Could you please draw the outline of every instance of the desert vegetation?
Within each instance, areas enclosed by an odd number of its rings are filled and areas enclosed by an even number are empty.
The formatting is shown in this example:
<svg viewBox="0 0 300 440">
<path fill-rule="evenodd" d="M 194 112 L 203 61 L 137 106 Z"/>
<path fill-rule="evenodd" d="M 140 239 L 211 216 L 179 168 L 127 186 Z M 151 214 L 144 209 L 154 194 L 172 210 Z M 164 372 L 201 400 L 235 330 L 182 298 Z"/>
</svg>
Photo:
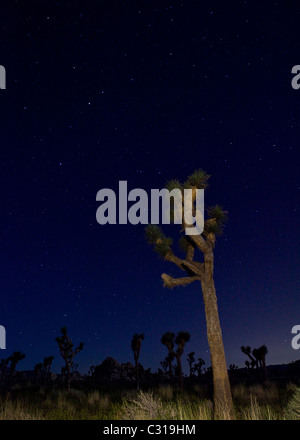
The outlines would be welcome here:
<svg viewBox="0 0 300 440">
<path fill-rule="evenodd" d="M 106 390 L 101 388 L 92 390 L 77 388 L 72 388 L 69 392 L 65 389 L 46 389 L 42 388 L 33 390 L 14 387 L 10 396 L 0 398 L 0 420 L 210 420 L 214 420 L 213 403 L 208 387 L 194 385 L 187 388 L 183 393 L 176 387 L 167 384 L 163 384 L 146 390 L 124 389 L 113 388 Z M 257 384 L 250 385 L 240 384 L 233 385 L 232 390 L 236 419 L 241 420 L 300 420 L 300 388 L 289 382 L 284 386 L 273 383 L 267 385 Z M 230 415 L 225 407 L 221 419 L 229 419 Z"/>
<path fill-rule="evenodd" d="M 59 374 L 51 372 L 54 355 L 47 356 L 30 371 L 20 371 L 16 368 L 26 355 L 18 351 L 0 362 L 0 419 L 74 419 L 183 420 L 240 419 L 247 420 L 300 419 L 300 361 L 283 366 L 267 366 L 268 349 L 265 344 L 253 349 L 249 346 L 242 346 L 241 351 L 246 357 L 245 366 L 241 368 L 234 364 L 227 366 L 219 317 L 214 279 L 214 250 L 217 236 L 222 233 L 228 214 L 218 204 L 207 209 L 203 232 L 197 235 L 182 235 L 179 241 L 184 257 L 176 256 L 172 247 L 173 241 L 156 225 L 149 225 L 146 229 L 146 238 L 165 262 L 171 263 L 185 273 L 184 277 L 174 277 L 165 273 L 161 275 L 164 286 L 170 289 L 196 282 L 201 288 L 204 304 L 211 365 L 206 366 L 205 361 L 193 351 L 186 352 L 186 346 L 192 350 L 193 339 L 188 331 L 167 331 L 161 335 L 160 341 L 167 349 L 165 358 L 161 360 L 157 371 L 151 372 L 151 368 L 145 369 L 141 363 L 144 333 L 135 333 L 128 343 L 128 353 L 133 352 L 134 365 L 129 362 L 121 364 L 109 356 L 101 363 L 90 367 L 88 374 L 80 374 L 74 359 L 79 359 L 84 346 L 83 341 L 75 347 L 66 327 L 61 327 L 61 335 L 55 339 L 58 346 L 58 352 L 63 364 Z M 174 179 L 167 184 L 170 191 L 177 190 L 180 194 L 180 208 L 184 207 L 186 188 L 192 191 L 191 203 L 193 215 L 197 215 L 196 190 L 208 188 L 209 176 L 202 170 L 197 170 L 182 183 Z M 181 234 L 191 227 L 186 221 L 181 209 Z M 178 204 L 171 201 L 171 218 L 178 218 Z"/>
<path fill-rule="evenodd" d="M 82 375 L 75 370 L 74 357 L 84 348 L 82 343 L 74 350 L 72 341 L 67 335 L 67 329 L 62 328 L 63 341 L 58 344 L 58 351 L 60 356 L 64 346 L 68 355 L 62 356 L 62 368 L 60 374 L 55 374 L 50 371 L 54 356 L 48 356 L 31 371 L 17 371 L 16 367 L 26 357 L 22 352 L 16 352 L 1 361 L 0 380 L 0 420 L 175 420 L 196 420 L 231 419 L 232 415 L 225 404 L 217 418 L 214 409 L 212 367 L 204 367 L 205 363 L 201 357 L 196 358 L 196 352 L 189 352 L 185 359 L 183 355 L 186 342 L 190 343 L 191 335 L 187 332 L 167 332 L 162 335 L 161 342 L 168 350 L 168 356 L 160 362 L 160 367 L 154 372 L 143 367 L 139 360 L 142 349 L 143 334 L 134 334 L 131 343 L 135 364 L 128 362 L 122 365 L 112 358 L 106 358 L 101 364 L 91 367 L 88 374 Z M 245 367 L 239 368 L 235 364 L 231 364 L 228 371 L 236 420 L 277 420 L 300 419 L 300 360 L 287 365 L 270 366 L 257 361 L 251 366 L 246 359 Z M 260 351 L 265 360 L 267 349 L 264 345 L 262 350 L 242 347 L 242 352 L 256 360 Z M 68 359 L 70 369 L 66 368 L 65 356 Z M 127 347 L 130 352 L 130 340 Z"/>
</svg>

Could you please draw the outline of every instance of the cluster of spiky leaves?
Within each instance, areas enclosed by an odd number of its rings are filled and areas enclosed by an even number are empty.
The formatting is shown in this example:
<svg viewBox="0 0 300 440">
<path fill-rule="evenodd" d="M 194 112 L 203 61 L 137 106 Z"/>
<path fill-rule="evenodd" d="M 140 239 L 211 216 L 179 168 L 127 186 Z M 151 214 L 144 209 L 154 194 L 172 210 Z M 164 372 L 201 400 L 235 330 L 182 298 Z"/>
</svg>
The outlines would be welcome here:
<svg viewBox="0 0 300 440">
<path fill-rule="evenodd" d="M 267 346 L 263 345 L 262 346 L 256 349 L 253 349 L 252 353 L 255 358 L 259 361 L 264 359 L 268 352 Z"/>
<path fill-rule="evenodd" d="M 209 207 L 206 211 L 207 213 L 207 218 L 205 222 L 203 234 L 206 236 L 213 234 L 217 236 L 222 234 L 224 226 L 227 220 L 227 212 L 223 210 L 222 206 L 218 205 Z M 149 243 L 154 246 L 154 250 L 163 258 L 170 252 L 173 241 L 170 237 L 166 237 L 159 226 L 150 224 L 146 228 L 146 237 Z M 207 188 L 210 176 L 203 169 L 198 169 L 188 177 L 186 181 L 183 183 L 176 179 L 170 180 L 165 187 L 170 191 L 174 189 L 179 189 L 181 190 L 191 188 L 203 189 Z M 185 252 L 187 251 L 189 243 L 193 244 L 188 236 L 182 236 L 179 241 L 180 248 Z M 172 197 L 170 200 L 170 209 L 171 223 L 174 222 L 174 203 Z"/>
<path fill-rule="evenodd" d="M 134 351 L 138 349 L 140 345 L 142 340 L 144 340 L 144 335 L 142 334 L 134 334 L 131 343 L 131 347 L 133 351 Z"/>
<path fill-rule="evenodd" d="M 162 344 L 167 346 L 169 348 L 170 346 L 173 350 L 174 346 L 174 340 L 175 334 L 172 332 L 166 332 L 166 333 L 162 335 L 161 342 Z"/>
<path fill-rule="evenodd" d="M 249 346 L 243 346 L 241 347 L 241 351 L 248 356 L 251 357 L 251 353 L 257 361 L 264 359 L 265 355 L 266 356 L 268 352 L 267 346 L 263 345 L 258 348 L 256 348 L 251 351 L 251 347 Z"/>
<path fill-rule="evenodd" d="M 185 182 L 181 183 L 178 179 L 172 179 L 166 183 L 166 188 L 170 191 L 174 189 L 180 189 L 181 191 L 184 189 L 193 189 L 191 188 L 200 189 L 206 189 L 208 185 L 208 182 L 210 177 L 204 170 L 200 169 L 196 170 L 189 176 Z"/>
<path fill-rule="evenodd" d="M 185 345 L 186 342 L 189 342 L 190 338 L 190 334 L 187 332 L 182 331 L 178 333 L 176 339 L 175 338 L 175 343 L 178 345 Z"/>
<path fill-rule="evenodd" d="M 11 363 L 11 369 L 13 369 L 14 370 L 18 362 L 22 360 L 26 357 L 26 355 L 21 353 L 22 352 L 16 351 L 18 352 L 14 352 L 8 359 Z"/>
<path fill-rule="evenodd" d="M 187 360 L 189 364 L 193 364 L 191 363 L 195 362 L 195 358 L 194 355 L 195 357 L 195 352 L 191 352 L 187 354 L 189 355 L 188 356 Z"/>
<path fill-rule="evenodd" d="M 208 219 L 205 222 L 204 230 L 204 234 L 207 235 L 211 233 L 217 235 L 221 235 L 223 231 L 224 226 L 227 220 L 227 212 L 223 210 L 222 206 L 218 205 L 214 205 L 216 206 L 209 207 L 207 210 Z"/>
<path fill-rule="evenodd" d="M 173 180 L 169 180 L 166 185 L 166 189 L 171 192 L 174 189 L 178 189 L 182 190 L 183 188 L 183 187 L 179 180 L 175 179 L 171 179 Z"/>
<path fill-rule="evenodd" d="M 167 253 L 171 251 L 171 248 L 173 241 L 171 238 L 165 236 L 159 226 L 150 224 L 146 228 L 146 237 L 149 244 L 154 245 L 154 250 L 162 257 L 166 257 Z"/>
<path fill-rule="evenodd" d="M 161 341 L 162 344 L 167 346 L 168 350 L 170 346 L 170 348 L 174 349 L 174 343 L 178 345 L 183 345 L 190 340 L 190 335 L 188 332 L 180 331 L 175 338 L 175 335 L 173 332 L 167 332 L 162 336 Z M 175 341 L 174 341 L 174 337 L 175 339 Z"/>
<path fill-rule="evenodd" d="M 200 169 L 194 171 L 194 173 L 189 176 L 186 181 L 183 185 L 183 188 L 187 189 L 189 188 L 206 189 L 208 185 L 208 182 L 210 177 L 204 170 Z"/>
</svg>

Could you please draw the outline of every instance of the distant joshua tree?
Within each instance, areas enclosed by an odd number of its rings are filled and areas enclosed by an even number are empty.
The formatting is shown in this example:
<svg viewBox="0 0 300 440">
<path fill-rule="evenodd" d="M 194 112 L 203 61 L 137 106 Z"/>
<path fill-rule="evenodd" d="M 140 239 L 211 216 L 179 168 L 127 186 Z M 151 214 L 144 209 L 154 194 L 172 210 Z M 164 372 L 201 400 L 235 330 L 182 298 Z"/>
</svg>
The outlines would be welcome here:
<svg viewBox="0 0 300 440">
<path fill-rule="evenodd" d="M 188 361 L 190 373 L 190 379 L 193 375 L 194 369 L 193 367 L 193 363 L 195 362 L 195 352 L 190 352 L 188 355 L 187 361 Z"/>
<path fill-rule="evenodd" d="M 10 362 L 10 374 L 9 383 L 9 387 L 11 387 L 15 370 L 18 363 L 26 357 L 26 355 L 18 351 L 16 352 L 15 352 L 8 358 Z"/>
<path fill-rule="evenodd" d="M 2 359 L 0 363 L 1 379 L 2 383 L 4 380 L 6 375 L 6 371 L 9 363 L 10 362 L 10 358 L 9 357 L 5 359 Z"/>
<path fill-rule="evenodd" d="M 205 362 L 202 358 L 198 358 L 198 363 L 194 364 L 193 371 L 196 372 L 199 378 L 202 373 L 202 368 L 205 364 Z"/>
<path fill-rule="evenodd" d="M 234 364 L 230 364 L 229 366 L 229 370 L 232 371 L 236 370 L 237 368 L 238 370 L 238 366 Z"/>
<path fill-rule="evenodd" d="M 267 371 L 265 358 L 268 351 L 267 347 L 263 344 L 262 346 L 258 348 L 251 351 L 251 347 L 249 346 L 245 347 L 243 346 L 241 347 L 241 351 L 248 356 L 251 361 L 251 363 L 248 362 L 250 361 L 245 361 L 246 367 L 251 369 L 255 368 L 255 367 L 260 369 L 262 379 L 265 380 L 267 379 Z"/>
<path fill-rule="evenodd" d="M 171 332 L 168 332 L 163 335 L 161 339 L 161 343 L 166 346 L 169 352 L 169 355 L 176 359 L 179 379 L 179 384 L 182 391 L 183 387 L 183 377 L 181 359 L 182 355 L 184 351 L 185 344 L 190 340 L 190 334 L 187 332 L 179 332 L 176 337 L 175 342 L 177 346 L 177 350 L 175 352 L 174 338 L 175 334 Z"/>
<path fill-rule="evenodd" d="M 257 361 L 258 365 L 260 368 L 262 379 L 265 380 L 267 379 L 267 371 L 265 358 L 268 351 L 267 347 L 264 345 L 263 345 L 257 349 L 253 349 L 252 353 L 255 358 Z"/>
<path fill-rule="evenodd" d="M 174 359 L 174 357 L 173 355 L 169 353 L 166 357 L 165 360 L 160 362 L 160 364 L 162 367 L 165 374 L 166 374 L 168 370 L 168 374 L 171 379 L 173 378 L 173 367 L 172 363 Z"/>
<path fill-rule="evenodd" d="M 45 357 L 43 362 L 42 375 L 43 385 L 46 386 L 49 380 L 51 366 L 54 358 L 54 356 L 47 356 L 49 357 Z"/>
<path fill-rule="evenodd" d="M 223 418 L 225 408 L 229 418 L 234 420 L 234 410 L 225 356 L 222 333 L 220 324 L 214 278 L 214 249 L 216 241 L 216 236 L 221 234 L 227 218 L 227 212 L 219 205 L 207 208 L 207 218 L 204 223 L 204 229 L 201 234 L 191 235 L 183 235 L 180 241 L 182 249 L 185 253 L 185 258 L 180 258 L 174 254 L 172 247 L 172 239 L 166 236 L 158 225 L 153 224 L 146 227 L 146 236 L 149 242 L 163 259 L 174 264 L 187 274 L 183 277 L 175 278 L 164 273 L 161 276 L 165 287 L 172 288 L 179 286 L 185 286 L 195 281 L 201 283 L 207 326 L 207 334 L 211 357 L 213 374 L 214 396 L 214 410 L 215 418 Z M 200 169 L 191 174 L 184 183 L 174 179 L 167 184 L 167 188 L 173 196 L 179 192 L 181 200 L 178 204 L 174 202 L 175 197 L 170 198 L 170 204 L 172 208 L 171 216 L 180 220 L 182 233 L 187 233 L 187 229 L 192 227 L 187 221 L 184 215 L 180 215 L 180 211 L 184 211 L 185 196 L 192 207 L 192 215 L 197 213 L 196 199 L 197 189 L 207 189 L 209 177 L 206 172 Z M 203 261 L 194 261 L 195 251 L 200 251 L 203 256 Z M 185 189 L 192 189 L 192 198 L 188 199 Z"/>
<path fill-rule="evenodd" d="M 84 344 L 81 342 L 75 350 L 72 340 L 68 337 L 67 332 L 67 328 L 62 326 L 61 330 L 62 336 L 55 338 L 55 340 L 58 344 L 61 356 L 65 362 L 65 365 L 63 371 L 65 372 L 66 376 L 67 389 L 70 391 L 71 373 L 74 362 L 73 360 L 75 355 L 79 353 L 83 348 Z"/>
<path fill-rule="evenodd" d="M 167 371 L 169 366 L 169 361 L 168 363 L 167 358 L 164 359 L 164 360 L 160 362 L 160 364 L 165 375 L 166 373 L 167 375 Z"/>
<path fill-rule="evenodd" d="M 139 365 L 138 361 L 140 353 L 142 342 L 144 339 L 144 335 L 142 334 L 134 334 L 134 335 L 131 342 L 131 347 L 133 351 L 134 355 L 135 365 L 136 385 L 138 391 L 139 389 Z"/>
<path fill-rule="evenodd" d="M 249 364 L 249 361 L 245 361 L 245 363 L 248 368 L 248 364 L 247 366 L 246 362 L 248 362 L 250 368 L 251 367 L 253 369 L 258 366 L 257 364 L 257 360 L 252 356 L 251 347 L 249 346 L 241 346 L 241 350 L 244 354 L 248 356 L 251 362 Z"/>
</svg>

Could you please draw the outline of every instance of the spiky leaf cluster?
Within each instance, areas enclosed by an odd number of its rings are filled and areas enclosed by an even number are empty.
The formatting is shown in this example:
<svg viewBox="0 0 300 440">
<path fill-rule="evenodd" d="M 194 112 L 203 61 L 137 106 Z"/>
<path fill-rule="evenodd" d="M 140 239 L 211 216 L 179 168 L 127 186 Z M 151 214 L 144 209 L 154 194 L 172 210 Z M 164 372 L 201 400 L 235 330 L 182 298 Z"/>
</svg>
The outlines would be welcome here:
<svg viewBox="0 0 300 440">
<path fill-rule="evenodd" d="M 166 189 L 171 192 L 174 189 L 178 189 L 183 190 L 182 185 L 179 180 L 175 179 L 171 179 L 173 180 L 169 180 L 166 185 Z"/>
<path fill-rule="evenodd" d="M 11 369 L 14 369 L 19 361 L 23 360 L 26 356 L 26 355 L 18 351 L 17 352 L 13 352 L 13 353 L 8 359 L 11 363 Z"/>
<path fill-rule="evenodd" d="M 200 169 L 194 171 L 194 173 L 189 176 L 183 186 L 183 187 L 187 189 L 189 188 L 206 189 L 208 185 L 208 182 L 210 177 L 204 170 Z"/>
<path fill-rule="evenodd" d="M 190 340 L 190 334 L 187 332 L 182 331 L 178 333 L 176 339 L 175 338 L 175 343 L 178 345 L 183 345 Z"/>
<path fill-rule="evenodd" d="M 171 248 L 173 241 L 171 238 L 165 236 L 160 228 L 156 225 L 151 225 L 151 224 L 146 227 L 146 238 L 149 243 L 153 245 L 154 245 L 154 250 L 162 257 L 166 257 L 167 253 L 171 251 Z"/>
<path fill-rule="evenodd" d="M 162 336 L 161 341 L 161 343 L 169 348 L 170 346 L 173 350 L 174 346 L 174 340 L 175 334 L 172 332 L 167 332 Z"/>
<path fill-rule="evenodd" d="M 209 207 L 207 210 L 208 218 L 205 223 L 204 232 L 205 235 L 212 233 L 216 235 L 221 235 L 223 231 L 224 226 L 227 220 L 227 212 L 223 210 L 222 206 L 218 205 L 214 205 L 216 206 Z"/>
<path fill-rule="evenodd" d="M 134 334 L 134 335 L 131 342 L 131 347 L 133 351 L 138 349 L 139 346 L 142 340 L 144 340 L 144 335 L 142 334 Z"/>
</svg>

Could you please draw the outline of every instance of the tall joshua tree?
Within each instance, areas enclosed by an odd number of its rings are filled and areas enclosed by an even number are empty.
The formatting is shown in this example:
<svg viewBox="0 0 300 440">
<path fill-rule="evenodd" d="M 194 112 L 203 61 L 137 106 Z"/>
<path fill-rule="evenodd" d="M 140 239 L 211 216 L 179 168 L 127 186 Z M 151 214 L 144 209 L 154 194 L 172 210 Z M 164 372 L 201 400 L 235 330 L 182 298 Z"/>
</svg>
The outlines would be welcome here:
<svg viewBox="0 0 300 440">
<path fill-rule="evenodd" d="M 146 229 L 146 235 L 149 242 L 164 260 L 173 263 L 188 275 L 177 279 L 163 273 L 162 278 L 164 286 L 170 288 L 177 286 L 185 286 L 193 282 L 200 282 L 201 284 L 206 316 L 207 334 L 212 364 L 214 391 L 214 400 L 215 418 L 222 418 L 225 410 L 228 418 L 234 418 L 234 411 L 223 342 L 222 334 L 219 317 L 214 279 L 214 249 L 217 235 L 221 234 L 228 215 L 221 206 L 217 205 L 207 209 L 207 218 L 204 223 L 204 229 L 202 233 L 197 235 L 183 235 L 180 241 L 185 254 L 185 258 L 180 258 L 173 253 L 172 246 L 172 239 L 166 236 L 157 225 L 149 225 Z M 177 189 L 181 191 L 183 203 L 184 201 L 184 189 L 192 189 L 193 215 L 196 211 L 196 189 L 207 189 L 209 177 L 203 170 L 196 170 L 183 184 L 176 180 L 170 181 L 166 187 L 170 190 Z M 181 231 L 185 232 L 191 226 L 186 223 L 184 216 L 182 216 Z M 194 261 L 195 251 L 199 251 L 202 255 L 201 261 Z"/>
<path fill-rule="evenodd" d="M 79 353 L 83 349 L 83 345 L 82 341 L 76 349 L 75 349 L 72 341 L 67 334 L 67 328 L 62 326 L 61 331 L 62 335 L 54 339 L 58 344 L 61 356 L 65 362 L 65 369 L 67 381 L 67 388 L 69 392 L 70 390 L 71 375 L 72 367 L 74 362 L 73 360 L 75 355 Z"/>
<path fill-rule="evenodd" d="M 138 391 L 139 389 L 139 365 L 138 361 L 140 353 L 141 346 L 144 339 L 144 335 L 142 334 L 134 334 L 134 335 L 131 342 L 131 347 L 133 351 L 134 355 L 135 365 L 136 385 Z"/>
<path fill-rule="evenodd" d="M 198 358 L 198 363 L 195 364 L 193 368 L 193 371 L 197 371 L 198 377 L 200 377 L 202 373 L 202 368 L 205 364 L 205 362 L 202 358 Z"/>
<path fill-rule="evenodd" d="M 161 339 L 161 343 L 167 347 L 171 358 L 176 358 L 179 378 L 179 384 L 182 391 L 183 387 L 183 378 L 181 358 L 183 354 L 185 345 L 190 339 L 190 334 L 187 332 L 179 332 L 175 339 L 175 343 L 174 345 L 174 339 L 175 335 L 171 332 L 168 332 L 163 335 Z M 177 345 L 177 350 L 175 351 L 175 344 Z"/>
</svg>

